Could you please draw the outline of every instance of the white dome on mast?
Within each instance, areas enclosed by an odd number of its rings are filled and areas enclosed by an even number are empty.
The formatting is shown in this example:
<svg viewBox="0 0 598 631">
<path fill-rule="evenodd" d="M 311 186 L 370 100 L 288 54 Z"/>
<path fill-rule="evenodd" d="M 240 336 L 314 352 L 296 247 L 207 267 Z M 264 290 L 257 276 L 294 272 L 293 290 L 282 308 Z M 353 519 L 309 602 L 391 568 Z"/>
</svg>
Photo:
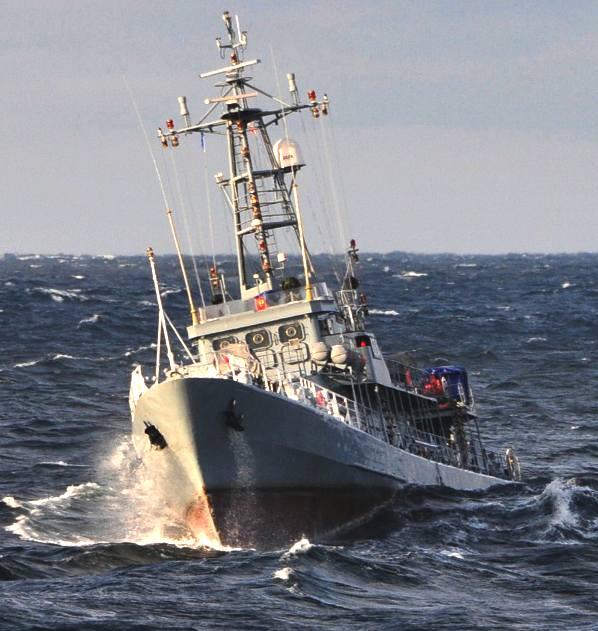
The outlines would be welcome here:
<svg viewBox="0 0 598 631">
<path fill-rule="evenodd" d="M 284 138 L 278 140 L 273 146 L 273 151 L 275 159 L 279 167 L 283 168 L 288 167 L 296 167 L 303 166 L 304 162 L 303 161 L 299 144 L 295 141 L 289 138 Z"/>
</svg>

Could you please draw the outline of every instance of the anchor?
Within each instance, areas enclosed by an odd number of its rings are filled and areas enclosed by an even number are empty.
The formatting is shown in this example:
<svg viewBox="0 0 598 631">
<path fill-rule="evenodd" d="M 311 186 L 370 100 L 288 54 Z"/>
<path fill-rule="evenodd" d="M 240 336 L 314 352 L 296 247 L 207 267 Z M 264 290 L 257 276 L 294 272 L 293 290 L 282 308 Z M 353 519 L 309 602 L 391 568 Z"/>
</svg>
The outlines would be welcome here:
<svg viewBox="0 0 598 631">
<path fill-rule="evenodd" d="M 164 437 L 155 425 L 152 424 L 147 421 L 143 421 L 146 428 L 145 432 L 148 436 L 151 445 L 157 449 L 161 450 L 169 446 L 168 445 Z"/>
</svg>

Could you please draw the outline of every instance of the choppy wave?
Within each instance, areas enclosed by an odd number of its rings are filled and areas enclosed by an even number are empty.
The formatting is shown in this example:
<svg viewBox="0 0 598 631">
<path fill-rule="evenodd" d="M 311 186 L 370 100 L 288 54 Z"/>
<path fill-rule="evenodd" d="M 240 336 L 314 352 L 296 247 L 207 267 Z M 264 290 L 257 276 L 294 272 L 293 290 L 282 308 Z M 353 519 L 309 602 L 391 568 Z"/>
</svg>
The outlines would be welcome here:
<svg viewBox="0 0 598 631">
<path fill-rule="evenodd" d="M 283 558 L 294 555 L 305 553 L 313 548 L 313 544 L 307 538 L 303 538 L 291 545 L 291 546 L 283 556 Z"/>
<path fill-rule="evenodd" d="M 85 318 L 81 319 L 78 324 L 76 328 L 81 328 L 82 326 L 96 324 L 100 321 L 101 317 L 99 314 L 93 314 L 92 316 Z"/>
<path fill-rule="evenodd" d="M 169 295 L 182 293 L 184 289 L 180 288 L 169 288 L 162 290 L 160 293 L 162 297 L 165 297 Z"/>
<path fill-rule="evenodd" d="M 540 336 L 533 336 L 535 337 L 530 337 L 527 341 L 528 344 L 536 344 L 546 342 L 548 338 Z"/>
<path fill-rule="evenodd" d="M 56 461 L 43 461 L 39 463 L 39 465 L 46 466 L 72 467 L 81 467 L 86 468 L 90 466 L 86 464 L 76 464 L 70 463 L 60 460 Z"/>
<path fill-rule="evenodd" d="M 373 308 L 369 324 L 385 353 L 408 350 L 414 362 L 425 367 L 454 362 L 467 365 L 479 408 L 481 431 L 489 447 L 515 446 L 522 462 L 525 484 L 478 493 L 456 493 L 446 489 L 403 488 L 393 504 L 366 523 L 321 541 L 310 534 L 281 550 L 208 550 L 193 539 L 154 481 L 158 470 L 138 466 L 129 438 L 128 385 L 131 366 L 155 361 L 156 314 L 153 291 L 144 258 L 40 257 L 3 257 L 0 261 L 1 346 L 0 405 L 3 440 L 0 479 L 0 580 L 6 580 L 3 618 L 20 631 L 42 618 L 47 628 L 182 628 L 198 624 L 197 603 L 201 601 L 201 624 L 208 627 L 352 629 L 356 628 L 457 629 L 517 628 L 592 629 L 596 621 L 592 589 L 598 569 L 598 472 L 596 468 L 596 372 L 598 347 L 595 312 L 597 255 L 476 257 L 475 262 L 461 256 L 422 256 L 399 253 L 362 257 L 358 276 Z M 168 294 L 167 309 L 181 331 L 188 322 L 188 305 L 181 291 Z M 176 257 L 159 260 L 163 290 L 181 287 Z M 314 260 L 330 287 L 336 286 L 323 258 Z M 222 268 L 230 278 L 237 266 L 229 256 Z M 428 274 L 422 282 L 404 273 Z M 111 612 L 99 622 L 98 611 Z"/>
<path fill-rule="evenodd" d="M 370 308 L 369 310 L 369 314 L 372 315 L 394 316 L 398 316 L 399 314 L 397 311 L 389 309 L 390 310 L 384 310 L 380 309 Z"/>
<path fill-rule="evenodd" d="M 96 473 L 104 482 L 89 481 L 75 485 L 69 485 L 61 494 L 25 500 L 11 495 L 3 498 L 3 503 L 10 508 L 20 510 L 14 522 L 5 527 L 5 531 L 12 533 L 25 540 L 64 546 L 87 546 L 106 543 L 129 542 L 144 545 L 164 543 L 179 546 L 198 547 L 198 542 L 167 508 L 166 497 L 156 506 L 156 499 L 162 496 L 155 473 L 130 467 L 136 461 L 129 438 L 124 439 L 108 454 Z M 76 520 L 64 518 L 67 511 L 77 515 Z M 59 466 L 69 466 L 66 462 Z"/>
<path fill-rule="evenodd" d="M 292 577 L 293 573 L 292 568 L 288 567 L 284 567 L 279 569 L 274 572 L 273 577 L 282 581 L 288 581 Z"/>
<path fill-rule="evenodd" d="M 43 360 L 39 359 L 36 359 L 38 360 L 31 360 L 14 364 L 15 369 L 16 368 L 23 368 L 35 365 L 41 361 Z"/>
<path fill-rule="evenodd" d="M 408 279 L 412 278 L 427 277 L 429 273 L 423 272 L 410 271 L 406 271 L 399 274 L 393 274 L 393 277 L 398 278 Z"/>
<path fill-rule="evenodd" d="M 86 301 L 90 299 L 84 294 L 83 294 L 81 289 L 62 289 L 39 287 L 28 288 L 24 291 L 31 294 L 40 294 L 49 296 L 53 301 L 62 303 L 66 300 Z"/>
</svg>

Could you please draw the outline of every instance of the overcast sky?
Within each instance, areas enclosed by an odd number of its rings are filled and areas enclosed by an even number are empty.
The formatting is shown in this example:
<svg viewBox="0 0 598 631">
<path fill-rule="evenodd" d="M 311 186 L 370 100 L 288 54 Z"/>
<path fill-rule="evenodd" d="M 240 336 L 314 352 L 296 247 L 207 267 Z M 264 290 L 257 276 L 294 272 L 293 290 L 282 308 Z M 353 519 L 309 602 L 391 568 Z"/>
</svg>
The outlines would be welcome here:
<svg viewBox="0 0 598 631">
<path fill-rule="evenodd" d="M 473 253 L 595 251 L 598 232 L 598 2 L 517 2 L 281 1 L 114 1 L 3 0 L 2 75 L 3 144 L 0 252 L 141 254 L 149 243 L 159 252 L 172 252 L 156 176 L 122 76 L 128 81 L 158 154 L 154 131 L 168 117 L 178 118 L 176 96 L 187 94 L 193 119 L 204 113 L 203 98 L 218 94 L 210 81 L 197 79 L 198 73 L 222 66 L 213 38 L 223 34 L 222 9 L 240 14 L 241 26 L 250 32 L 246 58 L 259 57 L 263 63 L 250 73 L 265 88 L 277 92 L 273 63 L 281 76 L 294 70 L 301 92 L 313 87 L 331 98 L 331 117 L 324 132 L 307 115 L 302 118 L 307 131 L 304 159 L 320 172 L 305 176 L 303 191 L 313 251 L 327 250 L 324 220 L 321 229 L 311 221 L 327 208 L 334 219 L 330 193 L 318 189 L 326 186 L 328 165 L 322 147 L 308 139 L 326 139 L 348 235 L 356 237 L 364 250 Z M 206 249 L 204 174 L 226 169 L 210 139 L 207 154 L 187 148 L 179 154 L 186 187 L 197 192 L 194 208 Z M 223 223 L 216 219 L 217 250 L 229 250 Z M 215 188 L 210 196 L 214 214 L 225 216 L 225 208 Z"/>
</svg>

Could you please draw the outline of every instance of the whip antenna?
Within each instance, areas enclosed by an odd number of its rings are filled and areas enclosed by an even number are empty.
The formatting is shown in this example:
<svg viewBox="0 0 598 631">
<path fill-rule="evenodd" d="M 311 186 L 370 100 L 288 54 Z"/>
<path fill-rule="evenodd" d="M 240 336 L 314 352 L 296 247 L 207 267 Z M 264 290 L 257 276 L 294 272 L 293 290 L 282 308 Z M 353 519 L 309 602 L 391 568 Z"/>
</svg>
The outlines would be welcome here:
<svg viewBox="0 0 598 631">
<path fill-rule="evenodd" d="M 191 317 L 193 325 L 198 323 L 197 311 L 195 308 L 186 270 L 183 259 L 172 215 L 173 212 L 169 205 L 162 177 L 157 162 L 156 158 L 150 143 L 148 134 L 132 91 L 127 81 L 125 76 L 122 77 L 129 94 L 139 124 L 144 136 L 146 144 L 148 150 L 157 176 L 163 199 L 168 220 L 177 253 L 189 303 Z M 179 102 L 183 111 L 183 103 Z M 150 261 L 153 261 L 153 253 Z M 186 110 L 186 100 L 184 106 Z M 161 129 L 158 134 L 161 135 Z"/>
</svg>

